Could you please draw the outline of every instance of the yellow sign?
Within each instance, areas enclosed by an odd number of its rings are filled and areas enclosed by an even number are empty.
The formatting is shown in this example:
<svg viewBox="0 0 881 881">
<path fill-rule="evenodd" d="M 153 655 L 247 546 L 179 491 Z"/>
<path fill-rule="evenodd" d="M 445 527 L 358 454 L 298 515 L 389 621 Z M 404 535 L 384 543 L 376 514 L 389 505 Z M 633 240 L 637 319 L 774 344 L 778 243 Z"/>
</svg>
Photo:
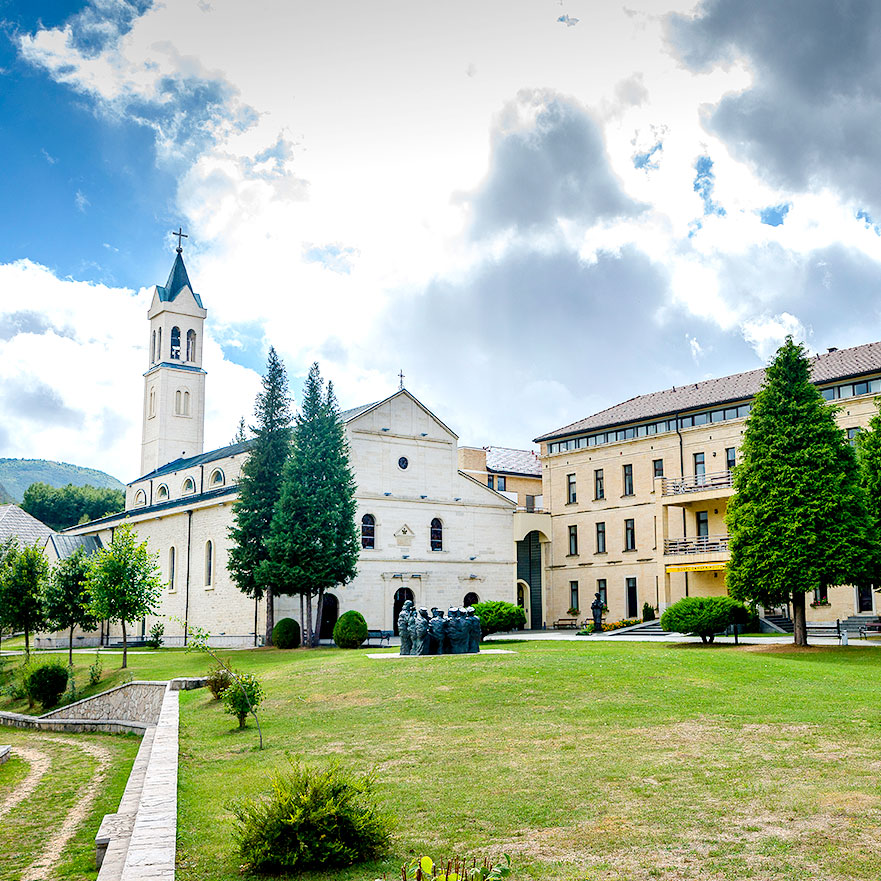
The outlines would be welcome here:
<svg viewBox="0 0 881 881">
<path fill-rule="evenodd" d="M 698 563 L 675 565 L 666 565 L 666 573 L 701 571 L 723 571 L 726 567 L 726 562 L 703 562 Z"/>
</svg>

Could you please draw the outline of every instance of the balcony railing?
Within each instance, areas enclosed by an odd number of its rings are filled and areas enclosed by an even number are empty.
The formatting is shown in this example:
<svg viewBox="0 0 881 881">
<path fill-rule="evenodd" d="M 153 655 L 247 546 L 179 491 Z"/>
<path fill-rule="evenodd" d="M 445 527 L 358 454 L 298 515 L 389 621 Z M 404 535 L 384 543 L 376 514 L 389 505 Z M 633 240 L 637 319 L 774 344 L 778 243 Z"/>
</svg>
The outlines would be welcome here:
<svg viewBox="0 0 881 881">
<path fill-rule="evenodd" d="M 733 486 L 733 473 L 730 469 L 725 471 L 706 473 L 706 474 L 680 478 L 662 478 L 662 495 L 667 496 L 727 488 Z"/>
<path fill-rule="evenodd" d="M 711 553 L 723 553 L 729 551 L 729 535 L 717 535 L 715 536 L 702 536 L 691 538 L 669 539 L 664 542 L 664 555 L 687 555 Z"/>
</svg>

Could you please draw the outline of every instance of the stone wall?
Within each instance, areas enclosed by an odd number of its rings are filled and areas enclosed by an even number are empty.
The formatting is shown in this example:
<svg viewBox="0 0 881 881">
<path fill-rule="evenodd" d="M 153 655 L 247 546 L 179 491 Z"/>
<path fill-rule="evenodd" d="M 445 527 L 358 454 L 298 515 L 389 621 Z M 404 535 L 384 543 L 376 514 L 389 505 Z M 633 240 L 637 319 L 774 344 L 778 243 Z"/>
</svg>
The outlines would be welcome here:
<svg viewBox="0 0 881 881">
<path fill-rule="evenodd" d="M 154 725 L 158 719 L 167 682 L 134 681 L 46 713 L 40 718 L 47 719 L 58 718 L 68 720 L 124 720 L 144 723 Z"/>
<path fill-rule="evenodd" d="M 66 733 L 102 733 L 119 734 L 130 733 L 140 736 L 144 734 L 148 727 L 147 723 L 121 720 L 99 720 L 54 718 L 50 719 L 2 711 L 0 715 L 0 725 L 15 728 L 23 728 Z"/>
</svg>

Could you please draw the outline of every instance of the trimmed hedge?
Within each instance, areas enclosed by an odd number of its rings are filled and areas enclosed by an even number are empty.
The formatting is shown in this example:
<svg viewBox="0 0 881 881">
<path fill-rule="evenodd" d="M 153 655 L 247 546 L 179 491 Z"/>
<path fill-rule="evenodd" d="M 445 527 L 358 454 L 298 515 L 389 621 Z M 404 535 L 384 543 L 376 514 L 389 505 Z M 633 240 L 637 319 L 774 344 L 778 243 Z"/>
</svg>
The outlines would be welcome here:
<svg viewBox="0 0 881 881">
<path fill-rule="evenodd" d="M 25 684 L 25 688 L 29 698 L 40 703 L 44 710 L 48 710 L 55 706 L 66 689 L 68 681 L 68 668 L 61 662 L 57 660 L 52 660 L 37 666 L 28 673 Z"/>
<path fill-rule="evenodd" d="M 294 619 L 288 617 L 280 620 L 275 624 L 272 633 L 272 644 L 279 649 L 290 649 L 299 647 L 301 643 L 301 633 L 299 623 Z"/>
<path fill-rule="evenodd" d="M 338 647 L 346 649 L 357 648 L 367 639 L 368 629 L 365 618 L 360 613 L 354 610 L 349 610 L 340 616 L 333 629 L 333 641 Z"/>
<path fill-rule="evenodd" d="M 526 615 L 524 609 L 517 605 L 502 601 L 490 601 L 475 604 L 473 608 L 476 614 L 480 619 L 483 637 L 496 632 L 506 632 L 523 629 L 526 623 Z"/>
<path fill-rule="evenodd" d="M 666 610 L 661 617 L 660 624 L 665 631 L 696 635 L 700 637 L 703 643 L 713 643 L 715 634 L 723 632 L 731 625 L 747 623 L 750 618 L 750 611 L 741 603 L 727 596 L 716 597 L 684 597 Z"/>
</svg>

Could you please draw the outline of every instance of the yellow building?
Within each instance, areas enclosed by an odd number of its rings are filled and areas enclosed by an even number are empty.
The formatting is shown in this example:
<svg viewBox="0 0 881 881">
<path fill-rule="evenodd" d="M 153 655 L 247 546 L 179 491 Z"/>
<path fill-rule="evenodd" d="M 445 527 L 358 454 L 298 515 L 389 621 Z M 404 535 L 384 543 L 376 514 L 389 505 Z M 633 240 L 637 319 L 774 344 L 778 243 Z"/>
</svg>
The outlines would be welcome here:
<svg viewBox="0 0 881 881">
<path fill-rule="evenodd" d="M 534 451 L 492 446 L 480 447 L 458 447 L 458 469 L 517 503 L 518 510 L 532 512 L 542 510 L 542 469 L 540 457 Z"/>
<path fill-rule="evenodd" d="M 760 369 L 639 396 L 539 437 L 543 467 L 543 499 L 550 516 L 551 542 L 545 549 L 546 610 L 549 621 L 565 616 L 571 606 L 585 613 L 597 591 L 607 600 L 609 620 L 641 617 L 645 602 L 660 611 L 684 596 L 725 595 L 725 567 L 729 557 L 725 514 L 733 491 L 732 476 L 751 403 L 765 376 Z M 833 349 L 812 359 L 812 377 L 826 399 L 839 407 L 838 422 L 853 437 L 877 411 L 874 398 L 881 393 L 881 341 L 849 349 Z M 809 599 L 808 621 L 825 621 L 877 614 L 881 598 L 870 589 L 841 586 Z"/>
</svg>

